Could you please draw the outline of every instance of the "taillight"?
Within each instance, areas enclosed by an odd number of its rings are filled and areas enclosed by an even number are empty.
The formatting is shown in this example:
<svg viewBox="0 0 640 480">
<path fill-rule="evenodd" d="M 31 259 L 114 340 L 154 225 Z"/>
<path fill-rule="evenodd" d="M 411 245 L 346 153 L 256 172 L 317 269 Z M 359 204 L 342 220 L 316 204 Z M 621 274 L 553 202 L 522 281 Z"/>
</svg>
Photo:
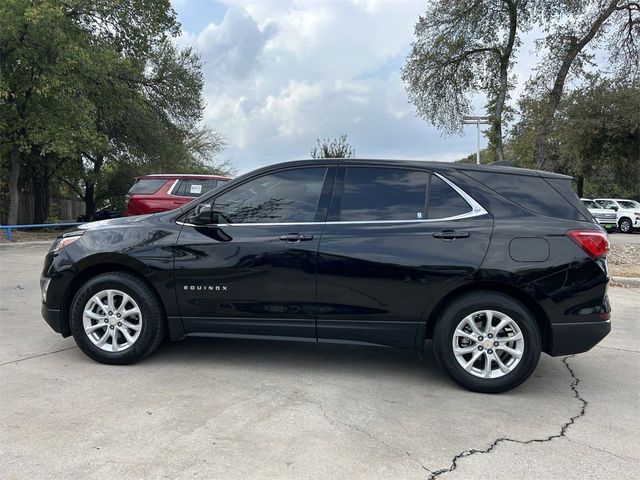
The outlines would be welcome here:
<svg viewBox="0 0 640 480">
<path fill-rule="evenodd" d="M 609 241 L 605 232 L 593 230 L 572 230 L 567 232 L 567 236 L 573 240 L 578 245 L 587 253 L 591 256 L 595 258 L 603 256 L 607 254 L 609 250 Z"/>
</svg>

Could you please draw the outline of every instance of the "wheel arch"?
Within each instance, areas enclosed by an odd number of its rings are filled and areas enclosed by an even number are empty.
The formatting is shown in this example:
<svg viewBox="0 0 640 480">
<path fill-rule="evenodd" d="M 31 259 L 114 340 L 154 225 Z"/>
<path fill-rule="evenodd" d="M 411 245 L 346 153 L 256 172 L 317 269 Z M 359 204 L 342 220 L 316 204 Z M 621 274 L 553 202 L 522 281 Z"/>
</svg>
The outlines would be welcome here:
<svg viewBox="0 0 640 480">
<path fill-rule="evenodd" d="M 424 317 L 424 335 L 419 336 L 419 343 L 418 347 L 421 348 L 422 341 L 433 338 L 433 333 L 435 326 L 448 304 L 449 304 L 457 298 L 470 293 L 481 291 L 487 291 L 499 293 L 510 296 L 521 303 L 531 313 L 537 324 L 542 338 L 542 350 L 546 352 L 550 351 L 552 344 L 552 336 L 549 318 L 543 308 L 526 292 L 512 285 L 498 282 L 483 281 L 462 285 L 448 292 L 434 304 L 433 308 L 428 311 Z"/>
<path fill-rule="evenodd" d="M 92 278 L 102 274 L 114 272 L 124 272 L 135 276 L 149 287 L 157 297 L 166 321 L 166 309 L 157 290 L 153 284 L 147 280 L 140 270 L 129 263 L 120 262 L 115 259 L 111 258 L 110 261 L 100 261 L 100 259 L 94 259 L 77 273 L 71 280 L 67 286 L 61 302 L 61 327 L 63 336 L 67 336 L 71 334 L 69 320 L 71 305 L 76 293 L 82 285 Z"/>
</svg>

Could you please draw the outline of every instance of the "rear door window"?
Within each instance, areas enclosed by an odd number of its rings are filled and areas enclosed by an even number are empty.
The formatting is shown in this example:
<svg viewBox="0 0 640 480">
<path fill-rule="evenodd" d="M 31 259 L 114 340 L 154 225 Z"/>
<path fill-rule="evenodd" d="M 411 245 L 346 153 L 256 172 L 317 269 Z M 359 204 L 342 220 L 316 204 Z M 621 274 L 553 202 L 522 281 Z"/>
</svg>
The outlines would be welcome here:
<svg viewBox="0 0 640 480">
<path fill-rule="evenodd" d="M 602 208 L 609 209 L 613 209 L 611 208 L 616 207 L 615 203 L 613 201 L 605 200 L 597 200 L 597 202 L 601 207 Z"/>
<path fill-rule="evenodd" d="M 428 213 L 427 218 L 433 219 L 453 217 L 467 213 L 472 210 L 469 204 L 448 184 L 436 175 L 432 175 L 429 192 L 428 209 Z"/>
<path fill-rule="evenodd" d="M 348 167 L 346 173 L 343 192 L 341 198 L 341 212 L 339 217 L 341 221 L 376 221 L 399 220 L 419 220 L 425 218 L 426 195 L 429 178 L 429 172 L 407 169 L 376 167 Z"/>
<path fill-rule="evenodd" d="M 139 179 L 130 189 L 128 193 L 131 194 L 154 194 L 166 183 L 167 179 Z"/>
<path fill-rule="evenodd" d="M 175 195 L 179 196 L 198 197 L 211 190 L 217 187 L 219 181 L 215 179 L 186 179 L 180 181 L 178 186 L 172 193 Z"/>
<path fill-rule="evenodd" d="M 340 199 L 340 221 L 394 221 L 450 218 L 470 212 L 472 208 L 456 191 L 438 176 L 425 171 L 390 167 L 347 167 L 343 189 Z"/>
</svg>

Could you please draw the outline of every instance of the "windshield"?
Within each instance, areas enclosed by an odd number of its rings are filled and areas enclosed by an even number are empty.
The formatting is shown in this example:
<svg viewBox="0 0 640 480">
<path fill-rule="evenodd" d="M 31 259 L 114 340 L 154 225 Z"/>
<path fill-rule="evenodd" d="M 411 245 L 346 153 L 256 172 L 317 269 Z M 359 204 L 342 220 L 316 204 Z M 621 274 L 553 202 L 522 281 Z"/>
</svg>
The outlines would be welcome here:
<svg viewBox="0 0 640 480">
<path fill-rule="evenodd" d="M 591 208 L 596 209 L 601 208 L 595 201 L 591 200 L 582 200 L 583 204 L 588 208 Z"/>
<path fill-rule="evenodd" d="M 640 208 L 640 204 L 638 202 L 626 200 L 620 200 L 622 201 L 618 201 L 619 205 L 623 208 L 628 209 Z"/>
</svg>

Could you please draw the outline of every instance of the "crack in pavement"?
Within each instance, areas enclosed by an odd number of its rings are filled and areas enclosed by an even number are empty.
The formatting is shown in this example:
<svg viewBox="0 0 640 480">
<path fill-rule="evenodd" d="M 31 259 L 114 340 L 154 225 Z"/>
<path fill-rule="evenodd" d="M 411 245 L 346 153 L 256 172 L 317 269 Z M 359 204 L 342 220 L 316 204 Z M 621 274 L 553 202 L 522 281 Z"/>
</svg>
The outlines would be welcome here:
<svg viewBox="0 0 640 480">
<path fill-rule="evenodd" d="M 615 457 L 621 460 L 635 460 L 633 457 L 629 457 L 624 455 L 619 455 L 615 453 L 605 449 L 589 445 L 572 439 L 568 437 L 564 437 L 564 440 L 574 444 L 579 445 L 586 448 L 601 452 Z"/>
<path fill-rule="evenodd" d="M 598 345 L 597 344 L 594 348 L 606 349 L 610 350 L 619 351 L 630 353 L 640 353 L 640 351 L 627 349 L 622 348 L 610 347 Z"/>
<path fill-rule="evenodd" d="M 453 471 L 457 469 L 459 460 L 471 456 L 478 454 L 487 454 L 492 452 L 499 444 L 508 442 L 525 445 L 535 443 L 543 443 L 551 441 L 555 439 L 565 437 L 567 429 L 574 424 L 577 419 L 585 415 L 587 407 L 589 403 L 581 396 L 577 388 L 580 382 L 579 378 L 575 374 L 573 370 L 568 363 L 568 359 L 575 355 L 571 355 L 564 357 L 562 361 L 571 375 L 572 380 L 570 387 L 575 398 L 581 403 L 580 411 L 561 426 L 560 432 L 543 438 L 530 439 L 525 441 L 506 437 L 502 437 L 495 440 L 485 449 L 471 449 L 462 451 L 453 457 L 451 465 L 447 468 L 434 471 L 429 475 L 428 480 L 433 480 L 442 475 Z"/>
<path fill-rule="evenodd" d="M 0 363 L 0 367 L 3 366 L 19 363 L 28 360 L 40 357 L 58 353 L 78 348 L 77 346 L 72 346 L 74 347 L 70 347 L 54 351 L 48 352 L 27 357 L 2 363 Z"/>
<path fill-rule="evenodd" d="M 322 403 L 306 398 L 298 398 L 298 400 L 315 405 L 321 410 L 322 414 L 330 424 L 334 425 L 337 423 L 365 435 L 371 439 L 383 445 L 389 453 L 394 454 L 403 453 L 420 466 L 424 471 L 431 472 L 422 462 L 408 451 L 404 451 L 401 449 L 393 446 L 355 424 L 349 423 L 329 416 Z"/>
</svg>

